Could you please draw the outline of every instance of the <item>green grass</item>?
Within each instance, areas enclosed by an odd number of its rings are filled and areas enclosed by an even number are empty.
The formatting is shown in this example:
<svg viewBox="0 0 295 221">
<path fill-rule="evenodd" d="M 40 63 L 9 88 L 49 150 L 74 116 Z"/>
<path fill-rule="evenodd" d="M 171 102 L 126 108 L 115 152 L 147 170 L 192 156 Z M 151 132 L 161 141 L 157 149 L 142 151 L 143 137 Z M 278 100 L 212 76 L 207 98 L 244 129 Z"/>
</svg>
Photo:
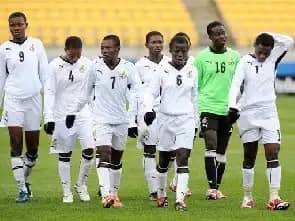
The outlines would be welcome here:
<svg viewBox="0 0 295 221">
<path fill-rule="evenodd" d="M 295 116 L 292 112 L 295 108 L 295 97 L 279 97 L 278 102 L 282 132 L 282 145 L 280 158 L 283 169 L 283 174 L 281 195 L 285 199 L 289 200 L 292 205 L 288 211 L 266 211 L 265 206 L 268 199 L 268 187 L 265 172 L 265 164 L 263 149 L 260 148 L 256 166 L 254 195 L 256 202 L 256 208 L 248 210 L 240 208 L 242 194 L 241 183 L 242 179 L 241 174 L 242 150 L 238 135 L 234 132 L 229 147 L 227 169 L 224 176 L 222 191 L 228 196 L 225 200 L 213 201 L 205 201 L 205 194 L 207 187 L 204 170 L 203 157 L 203 140 L 198 140 L 195 145 L 190 162 L 191 169 L 189 186 L 193 192 L 192 196 L 187 199 L 188 212 L 174 212 L 174 194 L 169 192 L 170 207 L 166 209 L 157 208 L 154 202 L 150 202 L 147 198 L 147 188 L 144 178 L 141 162 L 141 153 L 135 146 L 135 140 L 129 139 L 123 162 L 123 173 L 120 192 L 121 198 L 124 204 L 124 208 L 116 209 L 103 209 L 96 194 L 97 186 L 97 179 L 95 170 L 93 169 L 89 178 L 89 189 L 92 199 L 90 203 L 81 203 L 75 194 L 75 202 L 70 205 L 64 205 L 61 201 L 62 193 L 57 171 L 57 157 L 49 154 L 49 137 L 42 133 L 39 158 L 31 179 L 34 195 L 32 202 L 24 204 L 15 204 L 16 185 L 12 175 L 9 157 L 9 139 L 6 129 L 0 129 L 0 220 L 26 221 L 45 220 L 66 220 L 108 220 L 119 221 L 130 220 L 143 221 L 155 220 L 159 221 L 180 220 L 193 220 L 206 221 L 210 220 L 219 221 L 244 220 L 248 221 L 267 220 L 291 221 L 295 220 L 295 208 L 294 204 L 295 196 L 294 184 L 295 180 L 294 160 L 295 152 L 295 134 Z M 73 155 L 72 172 L 73 184 L 77 176 L 80 152 L 79 148 L 75 148 Z"/>
</svg>

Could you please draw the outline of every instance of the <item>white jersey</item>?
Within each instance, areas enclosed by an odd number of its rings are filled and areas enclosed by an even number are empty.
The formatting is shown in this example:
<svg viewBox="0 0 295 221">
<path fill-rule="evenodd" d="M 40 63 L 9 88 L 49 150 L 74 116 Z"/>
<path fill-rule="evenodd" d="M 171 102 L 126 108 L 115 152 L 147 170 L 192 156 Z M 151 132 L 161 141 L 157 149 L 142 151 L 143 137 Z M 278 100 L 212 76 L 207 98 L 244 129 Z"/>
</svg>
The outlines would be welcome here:
<svg viewBox="0 0 295 221">
<path fill-rule="evenodd" d="M 81 118 L 86 118 L 90 117 L 90 109 L 86 103 L 84 103 L 83 107 L 80 107 L 82 96 L 87 96 L 88 89 L 87 86 L 89 76 L 89 72 L 91 65 L 91 61 L 87 58 L 82 56 L 78 61 L 72 64 L 60 57 L 55 58 L 54 60 L 50 62 L 50 66 L 51 72 L 47 80 L 45 85 L 44 102 L 44 117 L 45 122 L 53 121 L 54 122 L 60 121 L 64 121 L 67 115 L 71 114 L 76 115 Z M 87 101 L 87 98 L 83 99 Z"/>
<path fill-rule="evenodd" d="M 149 86 L 152 79 L 159 66 L 169 63 L 167 62 L 171 60 L 168 56 L 163 56 L 162 60 L 158 63 L 156 63 L 145 57 L 140 58 L 135 64 L 141 83 L 139 90 L 139 103 L 143 105 L 143 101 L 145 92 Z M 159 108 L 160 101 L 160 97 L 159 96 L 157 99 L 155 99 L 153 108 L 156 112 Z"/>
<path fill-rule="evenodd" d="M 191 114 L 196 115 L 197 111 L 197 105 L 195 101 L 195 97 L 197 96 L 197 82 L 198 76 L 196 68 L 188 63 L 180 70 L 175 69 L 170 63 L 168 63 L 162 67 L 158 69 L 157 73 L 153 79 L 147 92 L 144 99 L 145 107 L 145 112 L 150 112 L 152 109 L 154 100 L 157 96 L 161 95 L 161 101 L 160 105 L 159 112 L 169 115 L 176 115 Z"/>
<path fill-rule="evenodd" d="M 9 41 L 4 42 L 0 47 L 0 98 L 4 97 L 3 96 L 3 89 L 7 95 L 13 96 L 22 99 L 28 98 L 36 95 L 40 92 L 43 87 L 44 82 L 46 78 L 46 73 L 48 70 L 48 62 L 45 50 L 42 43 L 39 39 L 28 37 L 22 44 L 16 43 Z"/>
<path fill-rule="evenodd" d="M 274 37 L 276 45 L 271 52 L 270 56 L 262 63 L 257 61 L 254 55 L 249 54 L 244 56 L 240 61 L 237 66 L 235 74 L 232 83 L 229 95 L 229 107 L 236 108 L 242 110 L 246 110 L 254 108 L 270 109 L 275 108 L 275 101 L 276 97 L 275 92 L 275 85 L 276 69 L 278 64 L 286 53 L 291 48 L 293 43 L 293 39 L 287 36 L 273 33 L 269 33 Z M 240 92 L 241 94 L 239 98 Z"/>
<path fill-rule="evenodd" d="M 94 121 L 103 124 L 112 124 L 112 125 L 129 123 L 130 122 L 135 122 L 135 117 L 137 112 L 137 94 L 140 81 L 134 65 L 130 62 L 126 60 L 121 58 L 119 64 L 112 70 L 108 67 L 102 59 L 95 59 L 92 65 L 88 87 L 90 89 L 89 94 L 92 94 L 92 90 L 94 90 L 95 98 L 92 105 L 92 110 L 94 118 Z M 127 92 L 130 88 L 130 95 L 136 97 L 136 98 L 130 98 L 129 109 L 129 114 L 127 111 Z"/>
</svg>

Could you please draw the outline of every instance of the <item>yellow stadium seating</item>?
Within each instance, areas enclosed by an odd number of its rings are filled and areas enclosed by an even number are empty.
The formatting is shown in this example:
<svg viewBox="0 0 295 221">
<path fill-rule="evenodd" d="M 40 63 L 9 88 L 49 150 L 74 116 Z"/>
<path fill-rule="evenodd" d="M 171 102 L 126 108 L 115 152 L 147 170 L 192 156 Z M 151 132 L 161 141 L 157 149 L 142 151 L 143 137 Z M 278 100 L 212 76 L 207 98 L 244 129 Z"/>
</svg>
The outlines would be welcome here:
<svg viewBox="0 0 295 221">
<path fill-rule="evenodd" d="M 253 42 L 255 38 L 260 32 L 269 31 L 285 33 L 295 37 L 295 1 L 293 0 L 233 0 L 216 0 L 217 5 L 226 22 L 231 29 L 232 33 L 235 38 L 238 45 L 243 46 L 250 46 Z"/>
<path fill-rule="evenodd" d="M 94 0 L 73 0 L 69 1 L 59 0 L 53 0 L 49 1 L 41 0 L 32 0 L 28 1 L 14 0 L 6 0 L 1 1 L 0 20 L 0 43 L 9 37 L 7 18 L 9 14 L 15 11 L 21 11 L 25 13 L 28 19 L 29 25 L 29 34 L 41 38 L 46 46 L 63 46 L 65 38 L 70 35 L 79 35 L 87 46 L 97 46 L 98 41 L 100 41 L 104 35 L 111 33 L 119 35 L 123 45 L 134 46 L 144 45 L 145 35 L 148 31 L 157 30 L 164 34 L 166 43 L 177 32 L 182 31 L 188 33 L 191 38 L 193 45 L 197 44 L 198 38 L 193 22 L 181 0 L 110 0 L 102 0 L 98 1 Z"/>
</svg>

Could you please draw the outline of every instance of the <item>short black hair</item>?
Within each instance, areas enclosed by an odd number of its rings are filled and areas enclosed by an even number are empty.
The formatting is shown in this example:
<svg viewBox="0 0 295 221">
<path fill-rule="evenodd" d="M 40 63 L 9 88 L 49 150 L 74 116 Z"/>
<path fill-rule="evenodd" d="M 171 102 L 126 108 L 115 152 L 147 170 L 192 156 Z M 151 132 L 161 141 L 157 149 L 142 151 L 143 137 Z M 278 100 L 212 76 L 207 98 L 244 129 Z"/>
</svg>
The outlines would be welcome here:
<svg viewBox="0 0 295 221">
<path fill-rule="evenodd" d="M 178 43 L 183 44 L 181 43 L 186 43 L 189 49 L 189 43 L 186 38 L 187 37 L 181 36 L 174 36 L 170 41 L 169 45 L 169 49 L 171 50 L 174 43 Z"/>
<path fill-rule="evenodd" d="M 260 45 L 273 48 L 274 46 L 274 39 L 272 35 L 266 33 L 262 33 L 260 34 L 256 37 L 255 42 L 254 44 L 256 45 Z"/>
<path fill-rule="evenodd" d="M 164 38 L 161 32 L 157 31 L 151 31 L 147 33 L 146 36 L 146 41 L 145 42 L 146 44 L 149 43 L 150 38 L 153 36 L 161 36 L 163 40 L 163 38 Z"/>
<path fill-rule="evenodd" d="M 70 48 L 78 49 L 82 48 L 82 41 L 80 37 L 76 36 L 71 36 L 67 37 L 67 38 L 65 42 L 65 49 L 72 49 Z"/>
<path fill-rule="evenodd" d="M 189 48 L 191 45 L 191 41 L 189 35 L 184 32 L 179 32 L 174 35 L 176 36 L 181 36 L 186 38 L 188 42 Z"/>
<path fill-rule="evenodd" d="M 9 21 L 13 18 L 19 17 L 23 17 L 25 22 L 27 22 L 27 20 L 26 15 L 22 12 L 14 12 L 10 14 L 8 18 L 8 22 Z"/>
<path fill-rule="evenodd" d="M 112 35 L 108 35 L 103 38 L 103 40 L 112 40 L 115 44 L 115 46 L 120 47 L 120 38 L 116 35 L 110 34 Z"/>
<path fill-rule="evenodd" d="M 217 26 L 224 26 L 221 22 L 217 21 L 214 21 L 210 23 L 207 25 L 207 34 L 210 35 L 211 33 L 212 28 L 216 27 Z"/>
</svg>

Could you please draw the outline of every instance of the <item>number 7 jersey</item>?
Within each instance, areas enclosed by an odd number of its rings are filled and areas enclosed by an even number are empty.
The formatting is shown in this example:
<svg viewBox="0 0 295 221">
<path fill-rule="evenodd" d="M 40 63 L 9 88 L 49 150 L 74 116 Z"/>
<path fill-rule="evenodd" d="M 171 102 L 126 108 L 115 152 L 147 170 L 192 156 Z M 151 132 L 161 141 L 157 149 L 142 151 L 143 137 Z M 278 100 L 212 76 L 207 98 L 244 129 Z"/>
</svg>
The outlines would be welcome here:
<svg viewBox="0 0 295 221">
<path fill-rule="evenodd" d="M 112 125 L 120 124 L 129 123 L 131 118 L 135 119 L 135 115 L 137 111 L 137 104 L 138 90 L 140 83 L 139 77 L 134 65 L 130 62 L 126 60 L 121 58 L 119 63 L 113 70 L 108 67 L 105 63 L 102 58 L 98 58 L 93 61 L 88 87 L 94 91 L 94 99 L 92 105 L 92 109 L 94 121 L 99 123 L 106 124 L 114 124 Z M 130 90 L 130 93 L 133 97 L 129 99 L 129 113 L 127 112 L 127 104 L 128 90 Z M 131 109 L 134 113 L 130 113 Z M 89 94 L 92 94 L 90 90 Z"/>
</svg>

